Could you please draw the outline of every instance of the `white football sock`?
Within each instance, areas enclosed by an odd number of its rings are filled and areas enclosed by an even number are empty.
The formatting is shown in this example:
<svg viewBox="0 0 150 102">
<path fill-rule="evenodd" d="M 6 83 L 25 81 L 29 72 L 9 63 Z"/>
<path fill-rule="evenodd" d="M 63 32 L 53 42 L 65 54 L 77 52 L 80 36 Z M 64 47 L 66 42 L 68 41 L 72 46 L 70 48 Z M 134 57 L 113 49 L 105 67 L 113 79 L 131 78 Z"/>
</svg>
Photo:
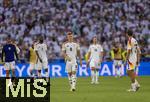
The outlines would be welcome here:
<svg viewBox="0 0 150 102">
<path fill-rule="evenodd" d="M 135 80 L 135 84 L 138 86 L 140 86 L 140 85 L 136 79 Z"/>
<path fill-rule="evenodd" d="M 46 81 L 49 82 L 49 77 L 48 72 L 45 72 L 46 76 Z"/>
<path fill-rule="evenodd" d="M 41 77 L 41 73 L 39 71 L 38 73 L 38 77 Z"/>
<path fill-rule="evenodd" d="M 72 87 L 72 78 L 69 74 L 68 76 L 68 80 L 69 80 L 70 87 Z"/>
<path fill-rule="evenodd" d="M 95 74 L 94 70 L 91 70 L 91 82 L 94 82 L 95 81 L 94 76 L 95 78 Z"/>
<path fill-rule="evenodd" d="M 136 90 L 136 84 L 134 83 L 132 83 L 131 86 L 134 91 Z"/>
<path fill-rule="evenodd" d="M 120 70 L 120 76 L 122 76 L 123 75 L 122 68 L 121 66 L 119 70 Z"/>
<path fill-rule="evenodd" d="M 76 75 L 74 74 L 72 74 L 72 88 L 75 88 L 76 86 Z"/>
<path fill-rule="evenodd" d="M 118 71 L 116 67 L 115 68 L 115 76 L 118 76 Z"/>
<path fill-rule="evenodd" d="M 99 75 L 99 71 L 95 71 L 95 80 L 96 78 L 95 82 L 98 82 Z"/>
</svg>

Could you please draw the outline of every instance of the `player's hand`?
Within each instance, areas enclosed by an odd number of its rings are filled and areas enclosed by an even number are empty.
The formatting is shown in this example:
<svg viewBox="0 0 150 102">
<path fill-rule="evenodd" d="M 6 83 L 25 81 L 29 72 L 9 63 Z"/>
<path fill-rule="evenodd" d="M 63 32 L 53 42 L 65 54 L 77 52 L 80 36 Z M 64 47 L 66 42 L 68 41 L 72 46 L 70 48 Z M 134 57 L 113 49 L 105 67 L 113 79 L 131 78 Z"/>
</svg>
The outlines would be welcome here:
<svg viewBox="0 0 150 102">
<path fill-rule="evenodd" d="M 42 63 L 42 59 L 39 59 L 41 63 Z"/>
<path fill-rule="evenodd" d="M 2 63 L 5 61 L 1 60 Z"/>
<path fill-rule="evenodd" d="M 71 59 L 68 55 L 67 57 L 66 55 L 65 60 L 70 61 L 71 61 Z"/>
<path fill-rule="evenodd" d="M 4 61 L 1 61 L 0 64 L 4 65 Z"/>
<path fill-rule="evenodd" d="M 18 60 L 14 61 L 17 63 L 21 63 L 21 60 L 16 59 Z"/>
</svg>

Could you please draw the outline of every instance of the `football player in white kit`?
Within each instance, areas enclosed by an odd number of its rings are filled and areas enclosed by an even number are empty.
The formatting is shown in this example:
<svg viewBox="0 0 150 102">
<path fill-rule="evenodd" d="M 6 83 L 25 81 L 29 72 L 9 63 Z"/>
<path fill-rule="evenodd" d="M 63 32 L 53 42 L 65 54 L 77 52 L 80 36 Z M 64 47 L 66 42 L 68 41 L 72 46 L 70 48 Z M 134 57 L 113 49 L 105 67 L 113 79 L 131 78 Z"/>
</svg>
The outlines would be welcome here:
<svg viewBox="0 0 150 102">
<path fill-rule="evenodd" d="M 68 32 L 67 35 L 67 42 L 63 43 L 62 48 L 63 55 L 65 59 L 66 63 L 66 70 L 68 74 L 69 83 L 71 88 L 70 91 L 75 91 L 76 87 L 76 81 L 77 79 L 76 74 L 78 66 L 77 61 L 77 56 L 79 57 L 80 61 L 80 66 L 82 66 L 82 61 L 80 53 L 80 48 L 79 44 L 73 41 L 73 36 L 72 32 Z"/>
<path fill-rule="evenodd" d="M 133 38 L 133 32 L 129 30 L 128 32 L 128 36 L 127 51 L 127 62 L 128 64 L 127 73 L 131 80 L 131 89 L 127 90 L 130 91 L 134 91 L 132 92 L 138 91 L 138 90 L 140 87 L 140 85 L 136 79 L 136 76 L 134 72 L 135 71 L 135 67 L 137 67 L 139 65 L 140 61 L 140 56 L 141 52 L 137 42 L 136 39 Z"/>
<path fill-rule="evenodd" d="M 43 37 L 40 37 L 39 40 L 39 44 L 38 42 L 35 46 L 35 50 L 37 55 L 37 63 L 38 77 L 41 77 L 41 71 L 43 67 L 45 70 L 46 77 L 46 81 L 49 82 L 48 66 L 48 61 L 46 52 L 47 50 L 47 46 L 44 42 Z M 48 83 L 47 85 L 49 85 Z"/>
<path fill-rule="evenodd" d="M 98 80 L 99 75 L 99 71 L 103 56 L 103 49 L 101 45 L 99 44 L 98 43 L 96 36 L 94 38 L 93 36 L 92 43 L 89 48 L 87 56 L 88 62 L 87 63 L 87 67 L 89 65 L 91 69 L 91 84 L 98 84 L 99 83 Z"/>
</svg>

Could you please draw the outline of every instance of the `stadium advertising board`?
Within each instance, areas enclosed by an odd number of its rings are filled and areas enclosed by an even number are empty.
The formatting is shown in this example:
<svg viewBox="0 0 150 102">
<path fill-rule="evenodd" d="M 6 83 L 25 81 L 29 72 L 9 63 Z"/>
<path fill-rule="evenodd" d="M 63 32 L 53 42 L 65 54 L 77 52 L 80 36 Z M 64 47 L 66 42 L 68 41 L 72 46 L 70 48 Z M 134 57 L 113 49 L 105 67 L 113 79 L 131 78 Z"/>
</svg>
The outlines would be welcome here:
<svg viewBox="0 0 150 102">
<path fill-rule="evenodd" d="M 67 77 L 67 74 L 65 70 L 65 63 L 49 63 L 49 69 L 50 69 L 49 73 L 50 77 Z M 116 73 L 115 72 L 112 62 L 106 62 L 102 63 L 99 73 L 100 76 L 112 76 Z M 16 64 L 16 76 L 21 77 L 28 77 L 30 75 L 29 70 L 29 64 Z M 150 63 L 148 62 L 141 62 L 139 67 L 136 70 L 137 74 L 141 76 L 146 75 L 150 75 Z M 83 65 L 78 67 L 78 71 L 77 76 L 81 77 L 90 76 L 90 69 L 86 67 L 86 66 L 85 62 Z M 0 75 L 1 77 L 5 77 L 6 76 L 6 72 L 4 68 L 4 66 L 0 65 Z M 126 66 L 122 65 L 123 75 L 126 75 Z M 44 71 L 42 71 L 42 76 L 45 76 Z"/>
</svg>

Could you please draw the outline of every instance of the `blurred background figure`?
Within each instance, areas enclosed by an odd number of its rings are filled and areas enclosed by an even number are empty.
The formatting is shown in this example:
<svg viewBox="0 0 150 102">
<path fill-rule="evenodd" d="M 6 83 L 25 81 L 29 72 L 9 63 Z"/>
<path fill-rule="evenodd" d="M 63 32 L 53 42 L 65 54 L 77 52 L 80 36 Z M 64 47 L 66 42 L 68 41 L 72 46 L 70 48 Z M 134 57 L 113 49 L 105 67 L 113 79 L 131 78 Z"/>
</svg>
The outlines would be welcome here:
<svg viewBox="0 0 150 102">
<path fill-rule="evenodd" d="M 120 43 L 114 43 L 114 45 L 111 51 L 111 57 L 113 61 L 113 66 L 115 69 L 115 77 L 118 78 L 116 77 L 121 77 L 123 75 L 123 71 L 122 67 L 123 63 L 123 55 L 122 57 L 123 50 L 120 45 Z"/>
<path fill-rule="evenodd" d="M 149 0 L 117 0 L 119 2 L 115 2 L 116 0 L 93 0 L 95 1 L 87 0 L 0 0 L 0 49 L 5 42 L 5 38 L 10 34 L 14 40 L 15 39 L 18 46 L 21 50 L 19 56 L 22 62 L 27 62 L 27 57 L 26 57 L 29 47 L 31 47 L 34 39 L 41 34 L 46 38 L 45 40 L 48 46 L 48 59 L 54 60 L 61 61 L 62 57 L 60 53 L 62 44 L 65 40 L 66 32 L 71 30 L 75 35 L 75 39 L 82 44 L 81 48 L 82 50 L 81 54 L 83 59 L 85 53 L 87 52 L 90 41 L 93 35 L 96 35 L 98 39 L 101 43 L 104 48 L 104 61 L 110 61 L 111 57 L 109 53 L 112 47 L 113 41 L 122 43 L 122 48 L 124 48 L 126 44 L 127 40 L 125 39 L 125 35 L 126 29 L 132 29 L 135 36 L 139 43 L 142 43 L 141 47 L 142 52 L 144 52 L 141 59 L 144 61 L 150 61 L 149 55 L 150 51 L 150 41 L 149 37 L 150 33 L 149 29 L 149 19 L 150 15 L 149 10 Z"/>
</svg>

